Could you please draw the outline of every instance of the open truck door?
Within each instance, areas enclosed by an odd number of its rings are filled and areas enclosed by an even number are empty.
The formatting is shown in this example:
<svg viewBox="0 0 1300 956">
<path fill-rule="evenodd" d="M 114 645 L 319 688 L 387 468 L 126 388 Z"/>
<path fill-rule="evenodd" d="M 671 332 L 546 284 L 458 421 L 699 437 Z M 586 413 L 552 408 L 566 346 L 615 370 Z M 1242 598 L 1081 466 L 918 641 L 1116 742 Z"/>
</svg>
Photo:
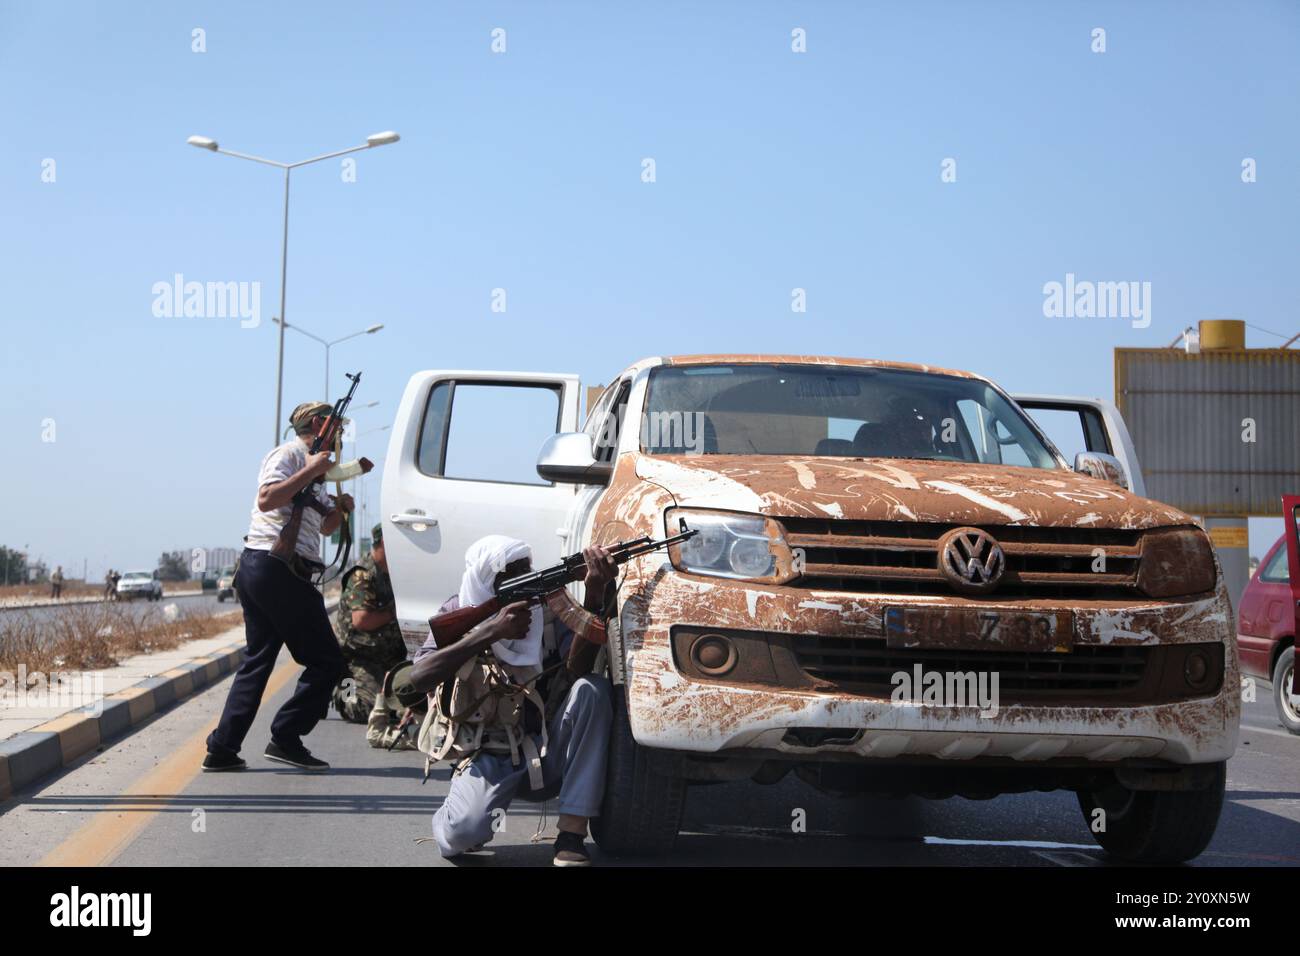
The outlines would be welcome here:
<svg viewBox="0 0 1300 956">
<path fill-rule="evenodd" d="M 1291 594 L 1291 606 L 1296 628 L 1292 633 L 1300 636 L 1300 540 L 1300 495 L 1283 495 L 1283 520 L 1289 572 L 1289 586 Z M 1282 688 L 1282 693 L 1291 693 L 1293 709 L 1300 701 L 1300 669 L 1293 667 L 1291 673 L 1290 688 Z"/>
<path fill-rule="evenodd" d="M 535 466 L 541 445 L 556 432 L 578 430 L 579 382 L 577 375 L 477 371 L 424 371 L 411 376 L 401 402 L 387 452 L 381 494 L 384 545 L 401 628 L 409 643 L 425 639 L 428 620 L 448 597 L 458 591 L 467 547 L 485 534 L 505 534 L 531 544 L 535 568 L 559 562 L 565 520 L 574 500 L 576 486 L 549 482 L 539 477 Z"/>
<path fill-rule="evenodd" d="M 1076 453 L 1080 451 L 1111 456 L 1117 460 L 1127 475 L 1129 489 L 1139 496 L 1146 497 L 1145 483 L 1135 448 L 1125 421 L 1115 406 L 1103 400 L 1066 396 L 1034 394 L 1013 396 L 1016 403 L 1028 413 L 1073 465 Z"/>
</svg>

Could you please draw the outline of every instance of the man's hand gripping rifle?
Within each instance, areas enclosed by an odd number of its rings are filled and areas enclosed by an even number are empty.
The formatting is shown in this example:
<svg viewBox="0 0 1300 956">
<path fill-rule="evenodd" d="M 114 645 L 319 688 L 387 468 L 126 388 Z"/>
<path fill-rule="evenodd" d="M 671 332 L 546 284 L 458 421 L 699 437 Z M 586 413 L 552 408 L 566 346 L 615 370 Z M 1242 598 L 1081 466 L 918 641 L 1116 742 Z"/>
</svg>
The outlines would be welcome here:
<svg viewBox="0 0 1300 956">
<path fill-rule="evenodd" d="M 303 507 L 312 507 L 319 511 L 322 509 L 317 499 L 317 490 L 325 481 L 324 477 L 318 477 L 311 481 L 293 496 L 291 515 L 280 532 L 270 553 L 293 568 L 296 564 L 296 548 L 301 529 Z M 361 376 L 359 372 L 354 374 L 344 373 L 352 383 L 346 395 L 336 400 L 332 409 L 310 447 L 310 455 L 334 448 L 345 421 L 344 415 L 353 397 Z"/>
<path fill-rule="evenodd" d="M 510 579 L 501 584 L 495 597 L 479 605 L 455 609 L 435 616 L 429 620 L 431 632 L 438 647 L 443 649 L 459 640 L 470 630 L 510 604 L 516 602 L 541 603 L 570 584 L 583 579 L 586 573 L 586 562 L 582 552 L 564 558 L 559 564 Z M 656 541 L 646 536 L 619 543 L 607 549 L 617 565 L 622 565 L 632 558 L 680 543 L 697 534 L 697 530 L 686 529 L 683 522 L 681 533 Z"/>
</svg>

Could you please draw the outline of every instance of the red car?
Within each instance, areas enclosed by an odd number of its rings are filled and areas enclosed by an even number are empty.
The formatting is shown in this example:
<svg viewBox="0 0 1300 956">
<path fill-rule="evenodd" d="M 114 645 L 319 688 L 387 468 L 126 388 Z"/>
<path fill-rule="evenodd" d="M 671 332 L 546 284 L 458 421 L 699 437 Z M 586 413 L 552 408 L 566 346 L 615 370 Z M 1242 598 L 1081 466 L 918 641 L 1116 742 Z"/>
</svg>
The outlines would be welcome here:
<svg viewBox="0 0 1300 956">
<path fill-rule="evenodd" d="M 1287 543 L 1285 533 L 1272 547 L 1257 568 L 1241 598 L 1238 625 L 1238 639 L 1241 669 L 1245 675 L 1271 680 L 1279 719 L 1288 731 L 1300 736 L 1300 701 L 1293 693 L 1296 621 L 1294 602 L 1290 581 Z"/>
</svg>

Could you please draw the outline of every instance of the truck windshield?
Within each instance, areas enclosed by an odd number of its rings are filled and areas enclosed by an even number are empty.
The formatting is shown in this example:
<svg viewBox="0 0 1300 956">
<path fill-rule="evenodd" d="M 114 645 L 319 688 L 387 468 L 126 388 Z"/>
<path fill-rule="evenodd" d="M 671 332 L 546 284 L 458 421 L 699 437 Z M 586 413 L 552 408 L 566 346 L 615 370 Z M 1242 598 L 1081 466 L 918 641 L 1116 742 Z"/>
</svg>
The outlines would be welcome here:
<svg viewBox="0 0 1300 956">
<path fill-rule="evenodd" d="M 641 451 L 650 454 L 719 454 L 905 458 L 1057 468 L 1061 465 L 1023 413 L 996 390 L 982 380 L 902 369 L 784 364 L 720 364 L 658 367 L 651 371 L 645 413 L 641 425 Z"/>
</svg>

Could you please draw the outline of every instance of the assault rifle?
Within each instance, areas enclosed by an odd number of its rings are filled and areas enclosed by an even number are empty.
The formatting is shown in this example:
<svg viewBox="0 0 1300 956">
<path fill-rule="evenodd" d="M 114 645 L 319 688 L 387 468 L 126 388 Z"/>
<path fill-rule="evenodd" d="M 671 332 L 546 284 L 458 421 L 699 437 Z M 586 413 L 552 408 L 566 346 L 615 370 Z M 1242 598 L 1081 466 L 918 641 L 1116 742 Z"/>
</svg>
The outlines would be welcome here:
<svg viewBox="0 0 1300 956">
<path fill-rule="evenodd" d="M 324 482 L 323 476 L 314 479 L 296 493 L 292 499 L 292 510 L 289 518 L 280 532 L 270 554 L 286 564 L 301 576 L 302 562 L 298 560 L 296 550 L 301 528 L 303 509 L 307 506 L 322 511 L 317 498 L 317 490 Z M 332 449 L 343 425 L 344 416 L 360 380 L 361 372 L 354 374 L 344 373 L 352 384 L 344 397 L 338 398 L 310 447 L 310 454 L 315 454 L 324 449 Z M 341 528 L 339 556 L 344 555 L 343 546 L 346 528 Z M 343 521 L 347 522 L 349 516 L 345 515 Z"/>
<path fill-rule="evenodd" d="M 569 584 L 582 579 L 585 574 L 586 563 L 582 552 L 566 557 L 557 565 L 509 579 L 502 583 L 493 598 L 481 604 L 452 610 L 435 616 L 428 622 L 437 647 L 446 647 L 461 639 L 467 632 L 509 604 L 521 601 L 540 603 Z M 621 565 L 634 558 L 687 540 L 700 532 L 686 529 L 683 522 L 683 532 L 664 539 L 654 540 L 646 536 L 619 543 L 608 549 L 616 564 Z"/>
</svg>

